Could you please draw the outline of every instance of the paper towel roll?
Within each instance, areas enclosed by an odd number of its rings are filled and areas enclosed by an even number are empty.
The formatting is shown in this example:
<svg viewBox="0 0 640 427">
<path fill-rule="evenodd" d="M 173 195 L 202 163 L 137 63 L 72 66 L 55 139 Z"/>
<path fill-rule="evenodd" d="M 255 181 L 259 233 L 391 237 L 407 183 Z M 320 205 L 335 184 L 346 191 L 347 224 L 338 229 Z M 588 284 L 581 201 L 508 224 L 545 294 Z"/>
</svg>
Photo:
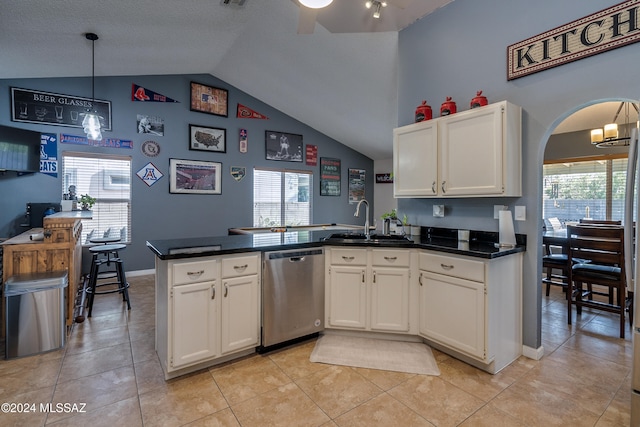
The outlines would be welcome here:
<svg viewBox="0 0 640 427">
<path fill-rule="evenodd" d="M 40 241 L 44 240 L 44 236 L 43 232 L 39 232 L 41 233 L 34 233 L 30 235 L 30 240 L 35 241 Z"/>
<path fill-rule="evenodd" d="M 512 212 L 509 210 L 499 210 L 499 245 L 502 247 L 506 247 L 515 246 L 516 242 L 513 221 L 512 216 Z"/>
</svg>

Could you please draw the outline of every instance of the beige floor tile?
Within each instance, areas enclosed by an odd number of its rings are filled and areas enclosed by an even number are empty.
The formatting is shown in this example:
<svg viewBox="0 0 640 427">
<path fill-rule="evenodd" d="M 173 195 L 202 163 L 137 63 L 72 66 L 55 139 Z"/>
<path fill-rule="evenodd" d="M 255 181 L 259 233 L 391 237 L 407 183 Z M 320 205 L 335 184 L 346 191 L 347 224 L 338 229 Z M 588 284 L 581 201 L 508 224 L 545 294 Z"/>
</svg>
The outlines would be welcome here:
<svg viewBox="0 0 640 427">
<path fill-rule="evenodd" d="M 55 385 L 58 380 L 59 373 L 64 359 L 60 356 L 64 353 L 56 350 L 56 352 L 16 359 L 0 361 L 0 397 L 6 401 L 18 393 L 39 389 Z"/>
<path fill-rule="evenodd" d="M 281 426 L 286 427 L 294 426 L 298 427 L 313 426 L 320 426 L 329 420 L 328 416 L 294 383 L 289 383 L 233 406 L 232 409 L 243 427 Z"/>
<path fill-rule="evenodd" d="M 283 385 L 291 382 L 291 380 L 268 356 L 262 356 L 256 355 L 237 362 L 219 367 L 214 367 L 210 369 L 212 375 L 219 387 L 222 393 L 231 406 Z"/>
<path fill-rule="evenodd" d="M 147 360 L 157 357 L 155 351 L 155 336 L 151 335 L 138 340 L 131 340 L 131 347 L 133 362 L 136 363 Z"/>
<path fill-rule="evenodd" d="M 309 358 L 312 352 L 315 347 L 316 339 L 299 344 L 280 350 L 268 353 L 268 357 L 288 376 L 293 380 L 304 377 L 329 367 L 324 364 L 310 362 Z"/>
<path fill-rule="evenodd" d="M 241 427 L 236 417 L 230 409 L 226 408 L 219 411 L 213 414 L 200 419 L 193 422 L 185 425 L 185 427 Z"/>
<path fill-rule="evenodd" d="M 131 344 L 127 341 L 126 343 L 70 355 L 65 357 L 60 374 L 59 382 L 62 382 L 83 377 L 129 365 L 132 365 Z"/>
<path fill-rule="evenodd" d="M 432 423 L 439 426 L 455 426 L 464 420 L 485 404 L 482 400 L 458 388 L 439 377 L 419 375 L 392 389 L 388 393 Z"/>
<path fill-rule="evenodd" d="M 360 375 L 352 367 L 332 366 L 331 367 L 296 381 L 302 390 L 324 411 L 329 415 L 332 419 L 348 411 L 382 393 L 380 388 Z"/>
<path fill-rule="evenodd" d="M 113 328 L 94 331 L 88 330 L 79 330 L 72 334 L 66 345 L 67 352 L 66 355 L 70 355 L 112 346 L 129 342 L 129 333 L 126 325 L 121 325 Z"/>
<path fill-rule="evenodd" d="M 402 383 L 415 376 L 417 374 L 372 369 L 362 368 L 353 368 L 354 370 L 365 378 L 373 383 L 383 390 L 386 391 Z"/>
<path fill-rule="evenodd" d="M 609 405 L 602 416 L 598 421 L 595 427 L 630 426 L 630 412 L 631 390 L 631 373 L 625 380 L 615 395 L 614 399 Z"/>
<path fill-rule="evenodd" d="M 383 393 L 342 415 L 336 418 L 335 421 L 340 427 L 368 427 L 372 426 L 401 427 L 411 426 L 416 427 L 432 427 L 432 424 L 400 402 L 387 394 Z"/>
<path fill-rule="evenodd" d="M 138 393 L 141 395 L 146 393 L 157 387 L 165 387 L 166 383 L 161 365 L 157 357 L 140 362 L 134 364 Z"/>
<path fill-rule="evenodd" d="M 458 360 L 451 359 L 438 365 L 441 372 L 440 378 L 477 397 L 487 402 L 493 398 L 517 380 L 511 375 L 509 369 L 494 375 L 487 373 Z"/>
<path fill-rule="evenodd" d="M 93 412 L 104 406 L 123 400 L 135 397 L 137 396 L 137 391 L 134 372 L 132 365 L 100 373 L 91 376 L 87 376 L 61 383 L 56 386 L 52 401 L 55 404 L 59 403 L 76 404 L 85 403 L 87 411 Z M 51 423 L 59 420 L 68 418 L 74 414 L 62 413 L 50 414 L 47 421 Z"/>
<path fill-rule="evenodd" d="M 150 391 L 140 396 L 140 404 L 145 427 L 156 426 L 168 427 L 182 425 L 215 413 L 222 409 L 227 408 L 228 404 L 222 395 L 210 373 L 206 370 L 166 382 L 164 386 L 154 388 Z"/>
<path fill-rule="evenodd" d="M 461 427 L 529 427 L 531 424 L 523 423 L 506 413 L 501 411 L 490 405 L 485 405 L 466 419 L 466 420 L 458 425 Z"/>
<path fill-rule="evenodd" d="M 140 322 L 129 324 L 128 326 L 130 338 L 133 341 L 139 340 L 152 337 L 155 339 L 155 322 L 154 317 L 152 317 Z"/>
<path fill-rule="evenodd" d="M 102 407 L 96 410 L 78 413 L 67 418 L 54 423 L 47 423 L 47 426 L 58 427 L 83 427 L 87 426 L 94 427 L 112 427 L 116 426 L 139 427 L 143 426 L 139 402 L 137 396 L 131 398 L 119 401 Z"/>
<path fill-rule="evenodd" d="M 54 390 L 54 386 L 50 386 L 43 388 L 21 392 L 13 394 L 9 397 L 2 397 L 2 403 L 16 404 L 9 407 L 9 411 L 4 411 L 0 412 L 0 425 L 4 427 L 13 426 L 21 426 L 28 427 L 44 425 L 47 417 L 47 412 L 41 410 L 41 404 L 46 405 L 51 402 Z M 28 404 L 27 408 L 16 406 L 19 404 Z"/>
</svg>

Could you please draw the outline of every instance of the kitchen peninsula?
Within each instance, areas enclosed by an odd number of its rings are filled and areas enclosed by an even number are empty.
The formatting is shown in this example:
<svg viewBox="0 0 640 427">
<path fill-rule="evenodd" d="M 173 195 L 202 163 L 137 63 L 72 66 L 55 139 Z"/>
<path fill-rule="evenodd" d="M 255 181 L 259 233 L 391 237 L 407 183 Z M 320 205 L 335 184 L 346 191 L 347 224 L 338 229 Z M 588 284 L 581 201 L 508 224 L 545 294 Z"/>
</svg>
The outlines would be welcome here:
<svg viewBox="0 0 640 427">
<path fill-rule="evenodd" d="M 521 300 L 522 272 L 522 256 L 526 248 L 526 236 L 517 235 L 517 246 L 510 248 L 497 248 L 498 235 L 494 232 L 471 231 L 469 242 L 458 242 L 456 229 L 424 228 L 421 236 L 411 236 L 412 242 L 398 244 L 392 240 L 373 243 L 365 241 L 338 243 L 328 238 L 336 230 L 291 231 L 148 241 L 147 246 L 156 256 L 156 349 L 167 379 L 255 352 L 260 343 L 262 253 L 268 251 L 323 247 L 325 255 L 325 329 L 354 333 L 390 334 L 401 339 L 424 339 L 426 343 L 490 373 L 496 373 L 522 354 Z M 338 305 L 345 297 L 356 299 Z M 355 307 L 365 307 L 357 312 L 350 311 Z"/>
</svg>

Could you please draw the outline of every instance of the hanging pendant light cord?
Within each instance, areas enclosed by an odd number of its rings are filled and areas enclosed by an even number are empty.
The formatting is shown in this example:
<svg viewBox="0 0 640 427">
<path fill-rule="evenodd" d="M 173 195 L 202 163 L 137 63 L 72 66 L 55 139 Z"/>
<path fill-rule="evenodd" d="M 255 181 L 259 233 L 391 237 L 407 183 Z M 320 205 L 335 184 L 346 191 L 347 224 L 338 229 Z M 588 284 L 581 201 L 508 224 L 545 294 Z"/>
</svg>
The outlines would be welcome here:
<svg viewBox="0 0 640 427">
<path fill-rule="evenodd" d="M 95 86 L 95 41 L 98 39 L 98 35 L 94 33 L 86 33 L 85 36 L 87 39 L 92 41 L 92 107 L 94 103 L 95 105 L 95 90 L 94 92 Z"/>
</svg>

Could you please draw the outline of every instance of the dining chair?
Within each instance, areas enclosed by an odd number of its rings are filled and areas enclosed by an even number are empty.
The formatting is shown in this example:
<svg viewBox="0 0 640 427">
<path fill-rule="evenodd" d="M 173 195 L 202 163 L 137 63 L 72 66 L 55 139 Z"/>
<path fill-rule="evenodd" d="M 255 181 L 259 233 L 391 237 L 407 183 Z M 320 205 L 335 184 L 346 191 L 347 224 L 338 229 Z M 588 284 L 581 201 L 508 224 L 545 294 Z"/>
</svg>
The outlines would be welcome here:
<svg viewBox="0 0 640 427">
<path fill-rule="evenodd" d="M 568 324 L 572 324 L 572 308 L 574 304 L 579 315 L 582 311 L 582 306 L 619 314 L 620 320 L 620 339 L 625 337 L 625 309 L 629 309 L 629 323 L 633 323 L 633 292 L 627 289 L 624 256 L 624 231 L 623 226 L 595 224 L 583 224 L 567 226 L 568 250 L 568 258 L 573 264 L 569 272 L 569 276 L 567 294 Z M 608 289 L 608 292 L 595 292 L 592 287 L 597 286 Z M 595 295 L 607 297 L 605 302 L 602 298 L 594 298 Z M 574 260 L 588 260 L 588 262 L 574 262 Z"/>
</svg>

